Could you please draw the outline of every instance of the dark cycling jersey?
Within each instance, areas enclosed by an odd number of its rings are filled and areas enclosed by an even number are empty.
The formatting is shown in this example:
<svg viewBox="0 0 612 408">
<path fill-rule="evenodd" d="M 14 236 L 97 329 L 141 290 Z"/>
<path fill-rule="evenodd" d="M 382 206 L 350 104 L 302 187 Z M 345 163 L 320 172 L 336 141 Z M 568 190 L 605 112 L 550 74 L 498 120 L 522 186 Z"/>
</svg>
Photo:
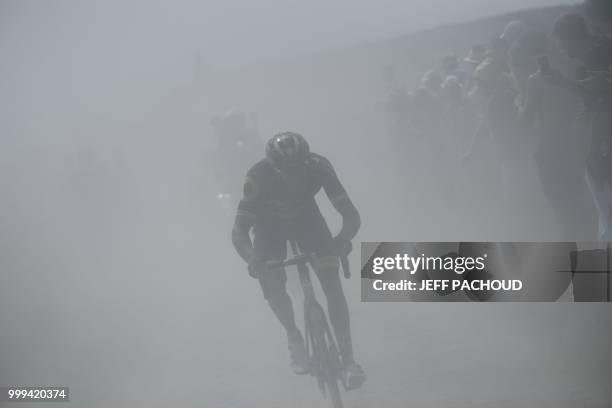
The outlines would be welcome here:
<svg viewBox="0 0 612 408">
<path fill-rule="evenodd" d="M 281 173 L 267 160 L 261 160 L 248 171 L 244 186 L 244 194 L 238 206 L 237 214 L 232 234 L 232 241 L 237 251 L 245 261 L 250 262 L 254 257 L 262 259 L 284 259 L 286 254 L 286 240 L 295 241 L 303 252 L 315 252 L 323 257 L 332 251 L 332 242 L 346 242 L 352 240 L 360 227 L 360 216 L 339 180 L 329 160 L 317 154 L 310 153 L 305 163 L 294 168 L 285 170 Z M 315 196 L 322 188 L 326 192 L 328 198 L 342 217 L 342 228 L 334 239 L 315 201 Z M 253 228 L 253 241 L 248 233 Z"/>
<path fill-rule="evenodd" d="M 292 173 L 282 174 L 276 170 L 268 160 L 264 159 L 253 166 L 248 172 L 245 180 L 243 197 L 238 206 L 238 214 L 255 218 L 255 225 L 267 225 L 283 223 L 292 220 L 316 207 L 315 195 L 323 188 L 332 202 L 347 195 L 328 159 L 312 152 L 304 165 Z"/>
</svg>

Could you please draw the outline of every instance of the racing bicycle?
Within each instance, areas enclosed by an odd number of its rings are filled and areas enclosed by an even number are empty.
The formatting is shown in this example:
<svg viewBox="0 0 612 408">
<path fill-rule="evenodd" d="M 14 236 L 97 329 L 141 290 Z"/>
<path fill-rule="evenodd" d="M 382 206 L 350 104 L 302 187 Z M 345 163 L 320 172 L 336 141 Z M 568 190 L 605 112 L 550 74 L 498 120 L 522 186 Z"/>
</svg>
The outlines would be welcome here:
<svg viewBox="0 0 612 408">
<path fill-rule="evenodd" d="M 313 262 L 317 259 L 315 254 L 303 254 L 299 252 L 296 243 L 292 241 L 291 246 L 294 257 L 282 262 L 276 262 L 270 265 L 272 268 L 279 267 L 296 266 L 299 276 L 300 283 L 304 294 L 304 308 L 305 338 L 306 348 L 309 360 L 309 374 L 315 378 L 319 388 L 324 397 L 329 397 L 334 408 L 343 408 L 339 383 L 343 386 L 344 390 L 348 390 L 348 386 L 344 383 L 342 375 L 342 366 L 338 346 L 327 319 L 326 314 L 320 303 L 316 300 L 315 293 L 310 276 L 308 264 Z M 350 277 L 347 257 L 341 257 L 341 262 L 345 278 Z"/>
</svg>

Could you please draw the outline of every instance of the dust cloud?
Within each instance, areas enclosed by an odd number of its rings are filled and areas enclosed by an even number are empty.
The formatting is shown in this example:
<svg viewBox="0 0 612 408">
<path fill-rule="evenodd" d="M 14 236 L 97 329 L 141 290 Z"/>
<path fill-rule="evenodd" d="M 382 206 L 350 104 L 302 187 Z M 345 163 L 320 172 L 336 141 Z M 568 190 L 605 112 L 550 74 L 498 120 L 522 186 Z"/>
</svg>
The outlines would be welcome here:
<svg viewBox="0 0 612 408">
<path fill-rule="evenodd" d="M 467 38 L 440 50 L 437 43 L 402 46 L 401 39 L 387 41 L 383 38 L 408 33 L 396 19 L 387 32 L 374 23 L 365 34 L 356 22 L 328 47 L 316 35 L 312 42 L 301 32 L 302 46 L 279 52 L 282 41 L 257 10 L 260 54 L 244 28 L 239 38 L 224 30 L 219 19 L 247 20 L 254 6 L 224 6 L 191 2 L 3 2 L 0 6 L 0 140 L 0 385 L 69 385 L 72 407 L 301 407 L 326 406 L 312 379 L 290 375 L 284 333 L 230 243 L 234 206 L 226 209 L 218 199 L 212 163 L 215 155 L 211 119 L 235 107 L 249 114 L 262 140 L 281 130 L 297 130 L 307 137 L 313 150 L 329 158 L 362 216 L 362 228 L 355 241 L 554 240 L 560 235 L 556 221 L 536 184 L 528 189 L 536 204 L 497 211 L 487 200 L 473 200 L 470 215 L 452 204 L 430 201 L 430 175 L 414 169 L 411 150 L 399 152 L 390 140 L 380 75 L 383 66 L 398 62 L 405 80 L 415 82 L 434 55 L 468 50 Z M 351 256 L 354 279 L 343 282 L 350 306 L 356 356 L 370 378 L 362 389 L 346 395 L 346 407 L 601 407 L 600 401 L 610 401 L 610 311 L 605 304 L 361 304 L 358 271 L 359 256 L 356 250 Z M 499 1 L 484 10 L 460 8 L 464 20 L 511 10 L 507 2 Z M 300 322 L 301 292 L 291 270 L 289 287 Z M 318 200 L 334 231 L 341 225 L 332 208 L 321 195 Z M 442 16 L 427 15 L 423 28 L 454 20 L 451 9 Z M 359 8 L 364 13 L 380 6 L 362 1 Z M 321 28 L 333 36 L 335 19 Z M 524 1 L 511 8 L 546 4 Z M 418 10 L 425 10 L 425 2 L 414 2 Z M 203 15 L 200 33 L 197 14 Z"/>
</svg>

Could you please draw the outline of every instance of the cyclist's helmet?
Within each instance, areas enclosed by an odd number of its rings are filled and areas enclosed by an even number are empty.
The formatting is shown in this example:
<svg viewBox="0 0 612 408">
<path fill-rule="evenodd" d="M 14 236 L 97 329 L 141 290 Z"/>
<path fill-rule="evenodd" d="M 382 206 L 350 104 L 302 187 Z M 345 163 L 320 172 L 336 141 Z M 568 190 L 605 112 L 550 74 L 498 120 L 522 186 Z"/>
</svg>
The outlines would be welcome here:
<svg viewBox="0 0 612 408">
<path fill-rule="evenodd" d="M 310 154 L 309 144 L 301 134 L 287 131 L 278 134 L 272 137 L 266 144 L 266 158 L 274 167 L 281 170 L 288 168 L 296 167 L 304 163 Z"/>
</svg>

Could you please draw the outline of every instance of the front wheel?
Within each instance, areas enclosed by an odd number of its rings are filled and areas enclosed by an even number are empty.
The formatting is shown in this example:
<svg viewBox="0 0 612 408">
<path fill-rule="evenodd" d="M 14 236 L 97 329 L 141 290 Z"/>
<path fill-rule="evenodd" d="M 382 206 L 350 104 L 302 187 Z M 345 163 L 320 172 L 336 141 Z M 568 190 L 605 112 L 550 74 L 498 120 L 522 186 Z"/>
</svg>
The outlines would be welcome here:
<svg viewBox="0 0 612 408">
<path fill-rule="evenodd" d="M 343 404 L 338 383 L 340 380 L 340 373 L 341 367 L 339 353 L 324 313 L 319 304 L 312 308 L 308 316 L 307 330 L 312 352 L 312 360 L 313 368 L 312 373 L 317 379 L 319 386 L 324 394 L 329 394 L 330 399 L 334 408 L 343 408 Z"/>
<path fill-rule="evenodd" d="M 339 368 L 331 366 L 333 365 L 331 358 L 334 354 L 332 349 L 328 348 L 327 358 L 324 359 L 323 366 L 323 370 L 325 374 L 327 386 L 327 389 L 329 393 L 330 399 L 334 408 L 343 408 L 343 401 L 342 401 L 338 384 L 339 380 Z"/>
</svg>

